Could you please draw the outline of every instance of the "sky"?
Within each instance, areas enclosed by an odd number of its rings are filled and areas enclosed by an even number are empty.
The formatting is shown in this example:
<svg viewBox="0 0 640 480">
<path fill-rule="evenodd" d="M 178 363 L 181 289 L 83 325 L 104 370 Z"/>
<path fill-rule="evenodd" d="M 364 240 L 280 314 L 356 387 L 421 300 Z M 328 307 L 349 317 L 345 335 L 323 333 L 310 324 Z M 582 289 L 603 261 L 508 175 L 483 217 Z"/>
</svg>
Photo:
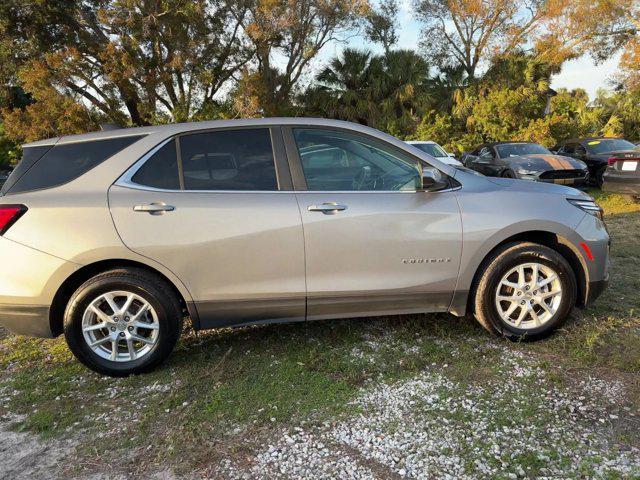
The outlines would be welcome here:
<svg viewBox="0 0 640 480">
<path fill-rule="evenodd" d="M 586 56 L 564 63 L 561 73 L 552 78 L 551 87 L 572 89 L 581 88 L 587 91 L 590 99 L 594 99 L 598 89 L 610 89 L 608 82 L 609 77 L 615 72 L 619 59 L 619 54 L 607 61 L 596 66 L 590 57 Z M 398 32 L 399 36 L 398 48 L 407 49 L 417 49 L 420 37 L 420 25 L 415 19 L 412 9 L 411 0 L 400 0 L 400 8 L 398 22 L 400 27 Z M 328 59 L 338 55 L 345 46 L 364 49 L 368 49 L 378 52 L 382 51 L 380 47 L 369 43 L 361 36 L 354 36 L 345 43 L 335 43 L 328 45 L 321 53 L 316 64 L 325 63 Z"/>
</svg>

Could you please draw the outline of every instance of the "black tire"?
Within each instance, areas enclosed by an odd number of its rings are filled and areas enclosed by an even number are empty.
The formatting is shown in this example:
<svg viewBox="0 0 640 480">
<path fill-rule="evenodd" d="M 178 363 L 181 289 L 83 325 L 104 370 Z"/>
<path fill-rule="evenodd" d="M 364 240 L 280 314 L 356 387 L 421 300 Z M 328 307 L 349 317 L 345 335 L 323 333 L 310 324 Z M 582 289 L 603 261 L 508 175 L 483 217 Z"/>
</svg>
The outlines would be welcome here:
<svg viewBox="0 0 640 480">
<path fill-rule="evenodd" d="M 577 294 L 577 284 L 573 270 L 565 258 L 553 249 L 539 244 L 526 242 L 508 244 L 496 251 L 480 268 L 483 273 L 478 280 L 472 294 L 475 317 L 484 328 L 495 335 L 501 335 L 513 340 L 537 340 L 548 336 L 564 322 L 570 313 L 576 302 Z M 506 322 L 501 318 L 495 305 L 496 293 L 499 283 L 504 275 L 519 264 L 534 262 L 545 265 L 555 271 L 558 276 L 562 290 L 562 297 L 557 310 L 553 316 L 539 327 L 527 329 L 518 328 Z"/>
<path fill-rule="evenodd" d="M 513 178 L 513 179 L 517 178 L 516 174 L 511 170 L 507 170 L 503 172 L 501 176 L 504 178 Z"/>
<path fill-rule="evenodd" d="M 595 175 L 594 183 L 599 189 L 603 189 L 602 188 L 604 181 L 603 177 L 607 167 L 605 166 L 600 168 L 599 168 Z"/>
<path fill-rule="evenodd" d="M 182 313 L 178 299 L 170 286 L 160 277 L 142 269 L 134 268 L 118 268 L 101 273 L 84 282 L 72 295 L 67 305 L 64 316 L 64 333 L 68 346 L 76 358 L 88 368 L 98 373 L 115 377 L 119 377 L 148 372 L 160 365 L 172 352 L 182 330 Z M 91 349 L 85 340 L 82 330 L 82 317 L 89 304 L 103 294 L 115 290 L 124 290 L 140 296 L 151 305 L 156 312 L 159 326 L 156 342 L 145 355 L 134 360 L 117 362 L 101 357 Z"/>
</svg>

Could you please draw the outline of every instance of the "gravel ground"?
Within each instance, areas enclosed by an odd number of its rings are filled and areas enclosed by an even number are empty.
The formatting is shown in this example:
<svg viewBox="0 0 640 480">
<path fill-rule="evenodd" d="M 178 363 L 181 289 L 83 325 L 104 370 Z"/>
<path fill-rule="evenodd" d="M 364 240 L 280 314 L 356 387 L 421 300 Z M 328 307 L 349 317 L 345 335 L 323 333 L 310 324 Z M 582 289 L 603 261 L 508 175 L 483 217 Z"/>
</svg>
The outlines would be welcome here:
<svg viewBox="0 0 640 480">
<path fill-rule="evenodd" d="M 640 478 L 640 449 L 618 443 L 616 432 L 639 428 L 640 413 L 625 403 L 626 393 L 622 382 L 589 377 L 575 380 L 570 384 L 555 381 L 550 370 L 511 346 L 488 342 L 477 345 L 476 365 L 465 365 L 465 370 L 481 372 L 490 365 L 490 373 L 478 378 L 458 380 L 452 366 L 434 364 L 417 376 L 388 384 L 383 378 L 370 380 L 351 405 L 351 414 L 331 422 L 292 424 L 254 451 L 207 467 L 187 478 L 359 479 L 440 478 L 472 479 L 486 478 Z M 66 478 L 63 467 L 73 462 L 74 450 L 81 440 L 72 436 L 64 440 L 42 440 L 33 434 L 10 432 L 0 423 L 0 479 L 28 478 L 33 479 Z M 369 341 L 365 351 L 353 349 L 352 358 L 382 361 L 379 355 L 388 344 Z M 149 401 L 170 391 L 171 385 L 154 383 L 139 393 Z M 123 473 L 105 470 L 88 477 L 94 480 L 127 479 Z M 148 472 L 147 478 L 166 479 L 179 478 L 158 463 L 159 470 Z M 450 345 L 451 363 L 460 366 L 456 346 Z M 104 391 L 107 397 L 117 394 L 118 387 Z M 130 421 L 138 422 L 137 412 L 134 408 Z M 407 348 L 394 342 L 393 348 Z"/>
<path fill-rule="evenodd" d="M 447 376 L 446 368 L 424 372 L 420 376 L 390 385 L 382 383 L 369 385 L 352 405 L 360 413 L 341 421 L 307 429 L 299 427 L 283 431 L 280 438 L 263 446 L 256 454 L 252 464 L 240 466 L 228 461 L 222 462 L 217 474 L 233 479 L 270 478 L 316 479 L 320 478 L 361 479 L 388 478 L 550 478 L 640 478 L 640 450 L 630 447 L 624 448 L 612 442 L 612 433 L 619 423 L 640 420 L 639 413 L 623 405 L 624 389 L 621 383 L 586 378 L 569 387 L 555 388 L 545 372 L 537 363 L 514 350 L 505 348 L 500 357 L 499 374 L 489 381 L 462 385 Z"/>
</svg>

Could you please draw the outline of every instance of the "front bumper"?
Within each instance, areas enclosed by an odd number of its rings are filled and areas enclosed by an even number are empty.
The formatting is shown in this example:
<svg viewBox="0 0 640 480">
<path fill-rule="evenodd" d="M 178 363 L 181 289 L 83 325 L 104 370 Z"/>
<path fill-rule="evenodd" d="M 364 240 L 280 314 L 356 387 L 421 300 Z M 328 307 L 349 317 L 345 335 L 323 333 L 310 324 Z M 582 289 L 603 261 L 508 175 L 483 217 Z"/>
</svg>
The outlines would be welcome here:
<svg viewBox="0 0 640 480">
<path fill-rule="evenodd" d="M 589 282 L 587 298 L 585 300 L 585 307 L 588 306 L 596 300 L 608 287 L 609 281 L 608 275 L 607 278 L 603 280 Z"/>
<path fill-rule="evenodd" d="M 53 338 L 49 322 L 49 307 L 45 306 L 21 305 L 0 305 L 0 324 L 16 334 L 48 338 Z"/>
</svg>

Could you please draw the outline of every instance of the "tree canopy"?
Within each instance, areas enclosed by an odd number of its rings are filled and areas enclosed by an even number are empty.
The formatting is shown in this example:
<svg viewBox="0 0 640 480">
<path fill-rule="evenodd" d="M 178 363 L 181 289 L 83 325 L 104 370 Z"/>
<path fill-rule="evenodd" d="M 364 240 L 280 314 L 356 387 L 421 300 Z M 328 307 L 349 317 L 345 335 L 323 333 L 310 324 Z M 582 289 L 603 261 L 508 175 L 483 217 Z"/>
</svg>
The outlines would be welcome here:
<svg viewBox="0 0 640 480">
<path fill-rule="evenodd" d="M 322 116 L 363 123 L 404 138 L 436 140 L 457 152 L 487 140 L 534 140 L 549 145 L 568 136 L 604 134 L 640 139 L 640 116 L 637 107 L 640 96 L 640 3 L 634 0 L 414 0 L 414 10 L 422 28 L 422 43 L 411 50 L 397 48 L 400 30 L 399 0 L 133 0 L 6 0 L 0 4 L 0 96 L 2 162 L 15 161 L 15 143 L 97 129 L 102 122 L 135 125 L 232 117 L 291 115 Z M 601 92 L 591 102 L 583 90 L 550 90 L 551 79 L 568 59 L 590 54 L 598 63 L 620 53 L 620 67 L 611 75 L 612 91 Z M 375 51 L 347 47 L 320 65 L 317 56 L 328 44 L 338 45 L 358 35 L 379 46 Z"/>
</svg>

